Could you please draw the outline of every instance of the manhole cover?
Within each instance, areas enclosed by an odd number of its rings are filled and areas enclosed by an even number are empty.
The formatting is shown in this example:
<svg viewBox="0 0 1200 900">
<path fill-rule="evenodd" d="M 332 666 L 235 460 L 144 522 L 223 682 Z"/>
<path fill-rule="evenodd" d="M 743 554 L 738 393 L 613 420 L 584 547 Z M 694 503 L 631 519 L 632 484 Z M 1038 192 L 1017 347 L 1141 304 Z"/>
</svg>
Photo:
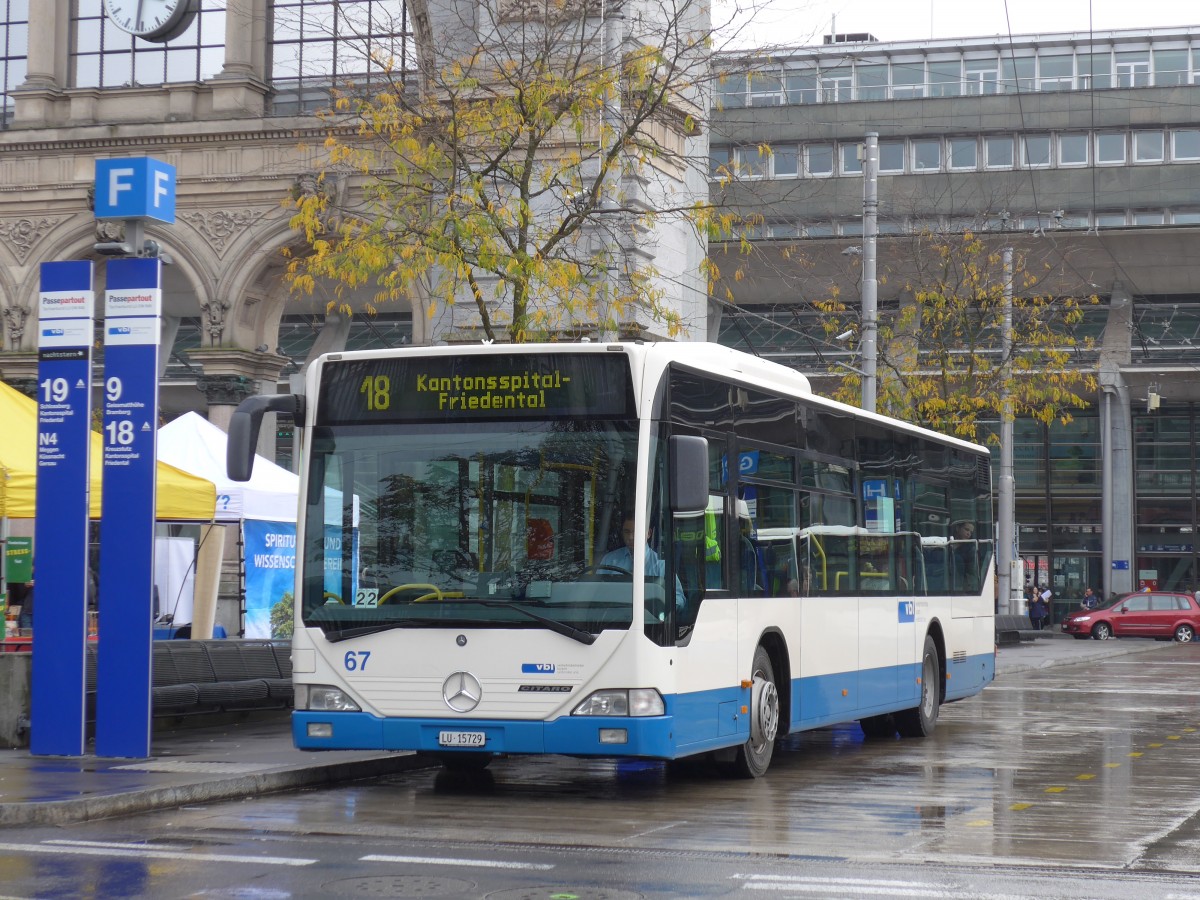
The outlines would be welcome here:
<svg viewBox="0 0 1200 900">
<path fill-rule="evenodd" d="M 113 766 L 112 771 L 136 771 L 187 774 L 229 774 L 233 775 L 253 773 L 263 771 L 265 767 L 260 764 L 211 762 L 195 762 L 160 760 L 150 762 Z"/>
<path fill-rule="evenodd" d="M 616 889 L 583 887 L 575 888 L 538 886 L 534 887 L 507 889 L 487 894 L 485 900 L 642 900 L 643 896 L 641 893 Z"/>
<path fill-rule="evenodd" d="M 466 880 L 416 875 L 386 875 L 339 880 L 327 883 L 323 887 L 333 893 L 343 896 L 370 897 L 414 898 L 453 896 L 462 896 L 475 888 L 475 883 Z"/>
</svg>

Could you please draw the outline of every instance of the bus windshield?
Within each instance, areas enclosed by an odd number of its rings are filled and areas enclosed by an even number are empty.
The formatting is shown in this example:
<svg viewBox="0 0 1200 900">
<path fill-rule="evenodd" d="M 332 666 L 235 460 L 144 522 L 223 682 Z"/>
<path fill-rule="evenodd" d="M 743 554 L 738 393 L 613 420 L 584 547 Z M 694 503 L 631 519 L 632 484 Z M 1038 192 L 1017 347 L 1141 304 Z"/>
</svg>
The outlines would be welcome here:
<svg viewBox="0 0 1200 900">
<path fill-rule="evenodd" d="M 632 604 L 631 576 L 601 565 L 602 556 L 619 540 L 623 507 L 632 488 L 636 456 L 636 423 L 633 419 L 596 421 L 581 417 L 540 420 L 317 426 L 313 432 L 305 532 L 302 621 L 333 636 L 391 627 L 454 627 L 553 628 L 557 623 L 586 634 L 630 625 Z"/>
</svg>

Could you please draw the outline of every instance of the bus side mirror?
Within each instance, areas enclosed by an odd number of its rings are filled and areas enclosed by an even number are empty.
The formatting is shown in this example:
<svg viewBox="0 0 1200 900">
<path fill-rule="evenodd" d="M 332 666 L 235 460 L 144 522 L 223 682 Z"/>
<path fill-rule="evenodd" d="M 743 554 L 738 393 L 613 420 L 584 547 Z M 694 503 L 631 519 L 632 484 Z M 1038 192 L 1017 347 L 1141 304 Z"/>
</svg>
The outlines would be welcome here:
<svg viewBox="0 0 1200 900">
<path fill-rule="evenodd" d="M 707 510 L 709 501 L 708 444 L 705 438 L 694 436 L 676 435 L 669 438 L 670 466 L 670 500 L 672 512 L 676 514 L 698 514 Z"/>
<path fill-rule="evenodd" d="M 282 412 L 291 414 L 298 426 L 303 423 L 304 409 L 304 399 L 301 395 L 289 394 L 252 396 L 241 402 L 231 417 L 227 441 L 226 466 L 228 477 L 233 481 L 246 482 L 251 478 L 262 419 L 266 412 Z"/>
</svg>

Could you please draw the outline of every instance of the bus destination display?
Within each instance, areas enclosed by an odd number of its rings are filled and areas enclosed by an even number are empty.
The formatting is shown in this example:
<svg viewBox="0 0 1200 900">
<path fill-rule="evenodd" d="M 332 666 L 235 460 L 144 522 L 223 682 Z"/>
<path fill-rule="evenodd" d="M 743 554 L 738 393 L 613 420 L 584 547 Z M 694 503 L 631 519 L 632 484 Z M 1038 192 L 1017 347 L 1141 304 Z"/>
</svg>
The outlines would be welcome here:
<svg viewBox="0 0 1200 900">
<path fill-rule="evenodd" d="M 630 416 L 633 412 L 628 363 L 624 354 L 602 354 L 506 355 L 502 356 L 418 357 L 327 362 L 322 374 L 319 425 L 336 425 L 414 421 L 418 420 L 540 418 L 560 416 Z"/>
</svg>

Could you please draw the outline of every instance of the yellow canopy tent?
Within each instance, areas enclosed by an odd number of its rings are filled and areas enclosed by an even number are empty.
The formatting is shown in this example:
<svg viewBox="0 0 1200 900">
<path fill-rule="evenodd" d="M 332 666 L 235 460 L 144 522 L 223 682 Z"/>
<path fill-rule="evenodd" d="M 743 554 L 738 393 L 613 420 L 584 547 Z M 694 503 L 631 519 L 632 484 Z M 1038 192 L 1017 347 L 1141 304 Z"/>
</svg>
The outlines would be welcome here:
<svg viewBox="0 0 1200 900">
<path fill-rule="evenodd" d="M 33 518 L 35 514 L 37 459 L 37 403 L 0 381 L 0 518 Z M 162 521 L 212 522 L 215 514 L 215 487 L 211 482 L 184 472 L 163 462 L 157 462 L 156 517 Z M 103 452 L 101 435 L 93 432 L 90 453 L 90 518 L 100 518 Z"/>
</svg>

